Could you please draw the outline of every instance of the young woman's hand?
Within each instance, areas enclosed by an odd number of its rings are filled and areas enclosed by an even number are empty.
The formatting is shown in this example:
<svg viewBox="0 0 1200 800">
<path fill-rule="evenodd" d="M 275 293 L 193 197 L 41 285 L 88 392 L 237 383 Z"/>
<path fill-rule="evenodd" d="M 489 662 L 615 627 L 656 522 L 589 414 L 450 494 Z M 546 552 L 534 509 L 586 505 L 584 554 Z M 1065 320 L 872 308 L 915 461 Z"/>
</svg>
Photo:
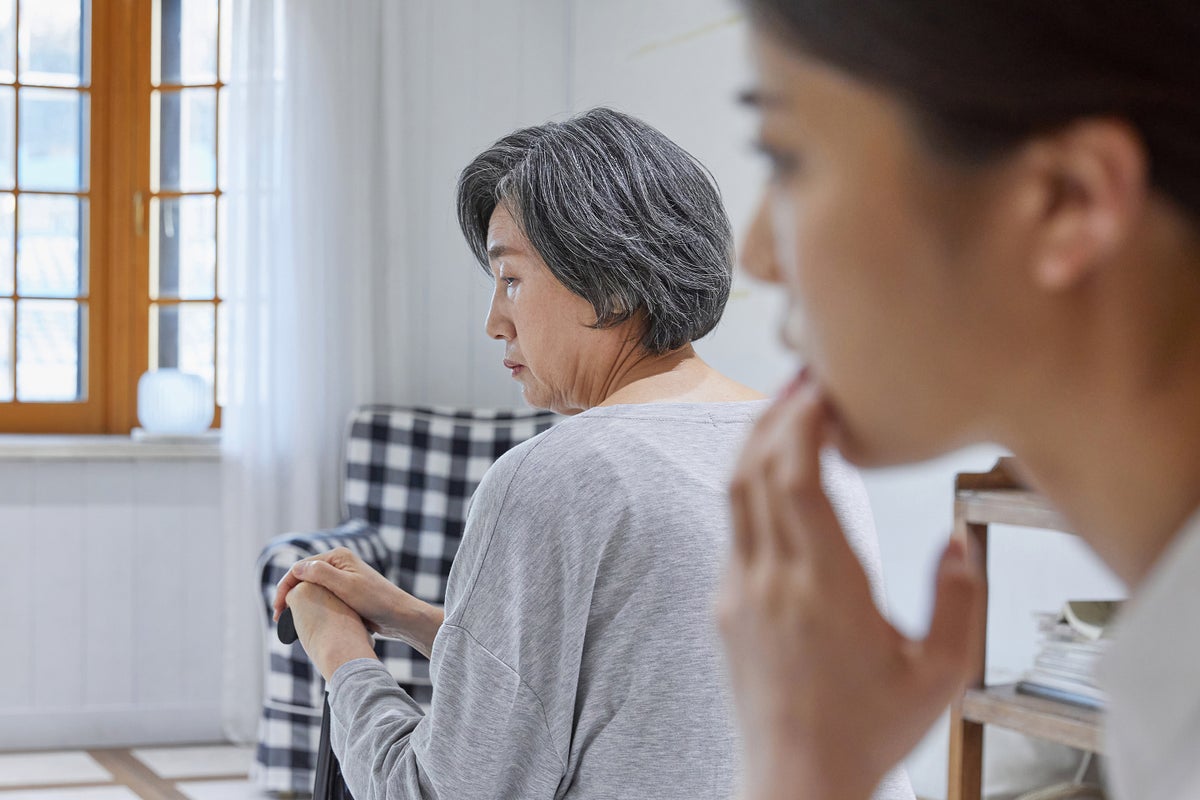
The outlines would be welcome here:
<svg viewBox="0 0 1200 800">
<path fill-rule="evenodd" d="M 400 639 L 429 657 L 435 636 L 444 618 L 443 609 L 420 600 L 396 586 L 347 548 L 337 549 L 297 562 L 278 584 L 274 604 L 275 620 L 288 604 L 287 597 L 300 583 L 311 583 L 325 588 L 359 615 L 369 630 L 386 637 Z"/>
<path fill-rule="evenodd" d="M 817 387 L 801 382 L 772 406 L 755 428 L 743 452 L 731 488 L 735 536 L 732 559 L 723 582 L 718 607 L 745 745 L 746 800 L 792 797 L 845 800 L 868 799 L 877 783 L 913 748 L 964 683 L 970 669 L 976 614 L 983 597 L 983 579 L 956 541 L 945 550 L 938 570 L 936 605 L 929 633 L 923 641 L 908 640 L 886 621 L 873 602 L 866 574 L 848 543 L 822 486 L 820 456 L 829 416 Z"/>
</svg>

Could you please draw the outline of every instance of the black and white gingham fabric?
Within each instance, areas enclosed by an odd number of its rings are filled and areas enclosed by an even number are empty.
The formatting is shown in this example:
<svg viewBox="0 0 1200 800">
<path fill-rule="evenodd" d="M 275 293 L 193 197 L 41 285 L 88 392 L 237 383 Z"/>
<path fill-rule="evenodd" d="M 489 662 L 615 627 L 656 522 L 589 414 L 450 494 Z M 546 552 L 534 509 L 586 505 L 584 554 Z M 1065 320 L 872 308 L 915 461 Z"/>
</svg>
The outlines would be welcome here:
<svg viewBox="0 0 1200 800">
<path fill-rule="evenodd" d="M 513 446 L 549 428 L 558 417 L 549 412 L 528 410 L 506 411 L 424 407 L 415 408 L 363 407 L 352 413 L 346 437 L 342 494 L 345 523 L 334 529 L 315 533 L 283 535 L 270 542 L 258 560 L 266 623 L 267 668 L 265 701 L 259 729 L 255 776 L 260 787 L 273 792 L 309 792 L 312 788 L 325 684 L 298 643 L 288 646 L 279 643 L 269 614 L 275 586 L 297 560 L 341 546 L 348 547 L 400 587 L 429 603 L 443 604 L 447 577 L 462 536 L 469 498 L 491 464 Z M 419 704 L 427 705 L 431 697 L 427 659 L 401 642 L 380 639 L 375 650 L 397 680 Z"/>
</svg>

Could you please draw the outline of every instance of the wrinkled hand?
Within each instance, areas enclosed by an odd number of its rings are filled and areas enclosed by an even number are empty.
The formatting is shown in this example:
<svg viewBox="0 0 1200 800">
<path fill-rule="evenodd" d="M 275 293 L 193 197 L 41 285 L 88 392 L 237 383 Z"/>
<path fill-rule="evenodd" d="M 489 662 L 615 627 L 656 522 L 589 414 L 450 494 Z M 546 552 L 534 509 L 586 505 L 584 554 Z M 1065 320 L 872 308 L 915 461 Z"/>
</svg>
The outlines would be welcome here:
<svg viewBox="0 0 1200 800">
<path fill-rule="evenodd" d="M 343 547 L 297 562 L 279 583 L 274 601 L 274 615 L 276 620 L 288 603 L 287 598 L 301 583 L 316 584 L 326 589 L 357 613 L 370 631 L 389 638 L 401 639 L 428 656 L 444 615 L 442 609 L 419 600 L 393 584 L 349 549 Z"/>
<path fill-rule="evenodd" d="M 867 800 L 878 783 L 916 744 L 965 682 L 971 667 L 977 610 L 983 601 L 983 578 L 956 541 L 946 549 L 938 569 L 936 604 L 929 633 L 923 641 L 908 640 L 885 620 L 873 602 L 867 576 L 847 541 L 822 486 L 819 456 L 828 426 L 828 412 L 816 385 L 801 383 L 793 386 L 760 420 L 744 448 L 731 488 L 735 546 L 718 601 L 718 616 L 726 648 L 745 745 L 746 800 L 804 796 L 818 799 Z"/>
<path fill-rule="evenodd" d="M 369 633 L 358 614 L 329 591 L 313 583 L 303 583 L 287 594 L 287 605 L 291 608 L 298 637 L 305 651 L 327 681 L 342 664 L 358 658 L 376 658 Z"/>
</svg>

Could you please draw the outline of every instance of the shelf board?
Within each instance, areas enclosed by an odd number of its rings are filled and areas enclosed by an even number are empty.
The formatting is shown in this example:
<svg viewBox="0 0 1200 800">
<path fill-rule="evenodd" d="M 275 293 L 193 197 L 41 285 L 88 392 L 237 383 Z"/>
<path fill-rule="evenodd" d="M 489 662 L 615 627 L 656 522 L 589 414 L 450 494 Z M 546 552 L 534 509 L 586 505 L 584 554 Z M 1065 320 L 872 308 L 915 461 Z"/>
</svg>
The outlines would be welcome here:
<svg viewBox="0 0 1200 800">
<path fill-rule="evenodd" d="M 1102 713 L 1091 709 L 1016 692 L 1014 684 L 1006 684 L 979 689 L 967 689 L 962 702 L 963 717 L 973 722 L 995 725 L 1079 749 L 1102 753 L 1101 721 Z"/>
<path fill-rule="evenodd" d="M 968 523 L 987 524 L 1004 524 L 1024 526 L 1071 532 L 1071 528 L 1065 519 L 1038 493 L 1022 489 L 961 489 L 956 492 L 957 511 Z"/>
</svg>

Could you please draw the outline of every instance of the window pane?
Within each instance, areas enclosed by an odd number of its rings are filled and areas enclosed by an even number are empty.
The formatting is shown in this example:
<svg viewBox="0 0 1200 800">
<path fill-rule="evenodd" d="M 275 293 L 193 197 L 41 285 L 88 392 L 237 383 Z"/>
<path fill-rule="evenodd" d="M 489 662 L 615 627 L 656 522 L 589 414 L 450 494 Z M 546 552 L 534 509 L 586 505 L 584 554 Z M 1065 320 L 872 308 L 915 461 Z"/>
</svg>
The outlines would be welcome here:
<svg viewBox="0 0 1200 800">
<path fill-rule="evenodd" d="M 160 67 L 159 82 L 170 84 L 211 84 L 217 80 L 217 0 L 160 0 L 157 17 L 159 28 L 158 34 L 160 45 L 159 61 Z"/>
<path fill-rule="evenodd" d="M 82 57 L 83 15 L 81 0 L 20 0 L 20 79 L 23 83 L 59 86 L 80 86 L 85 76 Z"/>
<path fill-rule="evenodd" d="M 157 280 L 152 280 L 152 291 L 156 290 L 155 297 L 191 299 L 210 299 L 215 297 L 216 243 L 216 199 L 211 196 L 156 200 L 152 204 L 151 217 L 155 222 L 157 230 L 152 232 L 152 276 L 157 274 Z"/>
<path fill-rule="evenodd" d="M 215 306 L 210 303 L 183 303 L 175 305 L 155 305 L 156 316 L 158 367 L 175 367 L 183 371 L 204 377 L 211 387 L 214 378 Z"/>
<path fill-rule="evenodd" d="M 9 87 L 0 87 L 0 188 L 11 188 L 15 185 L 14 164 L 14 143 L 16 120 L 16 105 L 15 90 Z"/>
<path fill-rule="evenodd" d="M 73 90 L 37 89 L 22 88 L 19 93 L 20 131 L 18 146 L 18 179 L 23 190 L 81 191 L 86 189 L 83 175 L 84 155 L 83 139 L 85 107 L 83 93 Z"/>
<path fill-rule="evenodd" d="M 229 117 L 229 92 L 224 90 L 218 92 L 218 113 L 217 118 L 218 130 L 217 135 L 218 167 L 217 186 L 223 190 L 229 185 L 228 172 L 228 161 L 230 150 L 228 139 Z"/>
<path fill-rule="evenodd" d="M 81 347 L 80 336 L 83 305 L 74 301 L 62 300 L 20 300 L 17 305 L 17 396 L 20 401 L 46 401 L 69 402 L 81 399 Z"/>
<path fill-rule="evenodd" d="M 172 92 L 155 92 L 158 126 L 157 190 L 210 191 L 215 189 L 216 171 L 216 89 L 186 89 Z"/>
<path fill-rule="evenodd" d="M 9 193 L 2 193 L 0 197 L 0 296 L 13 294 L 14 288 L 14 216 L 16 204 L 16 197 Z"/>
<path fill-rule="evenodd" d="M 16 56 L 15 7 L 15 0 L 0 0 L 0 82 L 14 82 L 16 75 Z"/>
<path fill-rule="evenodd" d="M 19 201 L 17 256 L 17 277 L 18 295 L 38 297 L 74 297 L 80 294 L 84 265 L 81 223 L 86 213 L 86 203 L 74 197 L 21 195 Z"/>
<path fill-rule="evenodd" d="M 12 401 L 13 397 L 12 351 L 12 344 L 13 304 L 11 300 L 0 300 L 0 402 Z"/>
</svg>

